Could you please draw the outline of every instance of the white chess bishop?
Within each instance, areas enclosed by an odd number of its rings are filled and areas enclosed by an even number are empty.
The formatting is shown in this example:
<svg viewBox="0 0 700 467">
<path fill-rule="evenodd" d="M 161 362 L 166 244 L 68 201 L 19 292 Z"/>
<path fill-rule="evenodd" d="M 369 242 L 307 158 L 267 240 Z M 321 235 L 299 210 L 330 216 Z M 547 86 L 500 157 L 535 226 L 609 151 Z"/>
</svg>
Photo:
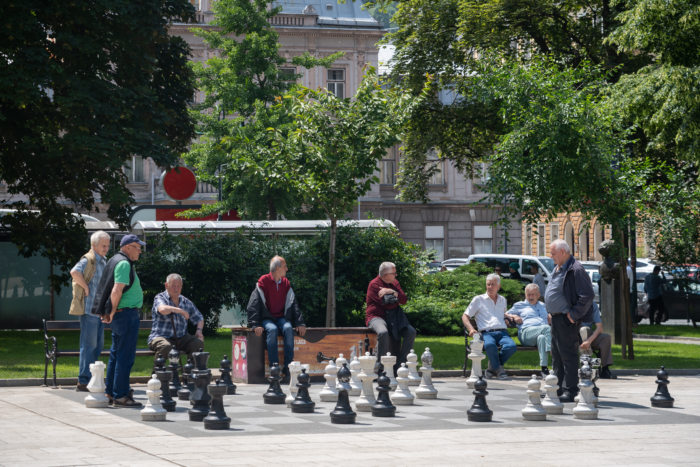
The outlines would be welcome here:
<svg viewBox="0 0 700 467">
<path fill-rule="evenodd" d="M 90 393 L 84 400 L 86 407 L 91 408 L 101 408 L 108 407 L 108 399 L 105 394 L 104 375 L 105 366 L 103 362 L 99 360 L 90 364 L 91 378 L 87 386 L 87 388 Z"/>
</svg>

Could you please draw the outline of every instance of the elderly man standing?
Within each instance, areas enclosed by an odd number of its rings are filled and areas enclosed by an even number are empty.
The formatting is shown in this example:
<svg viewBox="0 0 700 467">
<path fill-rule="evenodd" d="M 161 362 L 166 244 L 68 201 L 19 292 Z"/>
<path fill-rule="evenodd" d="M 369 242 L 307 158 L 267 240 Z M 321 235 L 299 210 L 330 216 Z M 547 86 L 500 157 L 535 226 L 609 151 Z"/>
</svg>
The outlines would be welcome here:
<svg viewBox="0 0 700 467">
<path fill-rule="evenodd" d="M 158 294 L 154 299 L 152 311 L 153 320 L 152 331 L 148 338 L 149 348 L 155 352 L 157 357 L 167 358 L 173 347 L 179 351 L 184 351 L 189 355 L 202 349 L 204 344 L 203 330 L 204 320 L 202 315 L 190 299 L 181 294 L 183 281 L 180 275 L 174 273 L 167 276 L 165 284 L 165 291 Z M 188 321 L 197 327 L 194 337 L 187 333 L 187 325 Z"/>
<path fill-rule="evenodd" d="M 306 326 L 292 287 L 286 276 L 288 269 L 285 259 L 280 256 L 274 256 L 270 261 L 269 274 L 262 275 L 257 282 L 256 287 L 251 294 L 247 307 L 248 324 L 254 331 L 257 336 L 262 336 L 263 330 L 267 333 L 266 343 L 269 364 L 279 363 L 277 340 L 278 334 L 282 334 L 284 351 L 283 382 L 288 380 L 289 375 L 288 364 L 294 360 L 294 329 L 303 337 L 306 331 Z"/>
<path fill-rule="evenodd" d="M 68 314 L 80 317 L 80 341 L 79 374 L 76 390 L 87 392 L 87 385 L 91 377 L 90 364 L 98 360 L 104 344 L 104 326 L 99 316 L 91 314 L 94 298 L 106 264 L 106 257 L 110 244 L 110 235 L 103 231 L 97 231 L 91 235 L 90 240 L 91 248 L 70 271 L 72 278 L 73 298 Z"/>
<path fill-rule="evenodd" d="M 539 288 L 537 284 L 532 283 L 525 286 L 525 294 L 526 300 L 515 303 L 511 309 L 506 313 L 506 317 L 514 320 L 518 328 L 518 337 L 522 345 L 529 346 L 537 346 L 539 355 L 542 375 L 543 378 L 549 374 L 548 363 L 549 355 L 551 348 L 551 337 L 550 318 L 543 303 L 539 301 Z"/>
<path fill-rule="evenodd" d="M 579 261 L 575 260 L 567 243 L 560 238 L 550 244 L 550 255 L 556 265 L 546 292 L 545 302 L 547 311 L 551 316 L 552 330 L 552 357 L 553 369 L 558 378 L 560 401 L 565 402 L 573 402 L 578 390 L 578 368 L 579 326 L 581 322 L 591 322 L 593 317 L 593 306 L 594 292 L 590 278 Z"/>
<path fill-rule="evenodd" d="M 474 297 L 462 316 L 463 323 L 471 336 L 480 331 L 484 342 L 484 349 L 489 361 L 489 367 L 486 371 L 486 377 L 504 379 L 508 378 L 503 365 L 516 351 L 516 345 L 508 334 L 505 319 L 505 314 L 507 305 L 506 299 L 498 294 L 501 284 L 499 275 L 494 273 L 486 276 L 486 293 Z M 471 323 L 471 317 L 476 320 L 478 332 Z"/>
<path fill-rule="evenodd" d="M 416 335 L 416 329 L 410 325 L 406 316 L 399 306 L 407 303 L 407 298 L 399 283 L 395 264 L 390 262 L 382 262 L 379 267 L 378 275 L 368 285 L 366 296 L 366 325 L 377 334 L 377 363 L 389 350 L 393 355 L 397 355 L 397 360 L 393 372 L 400 367 L 401 363 L 405 363 L 408 354 L 413 347 Z"/>
<path fill-rule="evenodd" d="M 106 394 L 115 406 L 139 408 L 142 404 L 134 400 L 129 384 L 130 372 L 134 364 L 140 319 L 139 313 L 143 303 L 143 292 L 134 265 L 140 256 L 144 243 L 136 235 L 128 234 L 121 239 L 119 251 L 108 261 L 101 279 L 91 313 L 102 316 L 103 323 L 111 323 L 112 333 L 112 345 L 107 369 Z"/>
</svg>

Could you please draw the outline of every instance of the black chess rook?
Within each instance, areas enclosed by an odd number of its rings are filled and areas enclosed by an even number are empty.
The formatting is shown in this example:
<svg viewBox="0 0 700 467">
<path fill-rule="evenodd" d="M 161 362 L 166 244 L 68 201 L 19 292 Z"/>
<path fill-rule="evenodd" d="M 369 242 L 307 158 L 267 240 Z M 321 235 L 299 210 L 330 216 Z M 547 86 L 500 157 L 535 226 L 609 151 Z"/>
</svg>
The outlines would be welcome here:
<svg viewBox="0 0 700 467">
<path fill-rule="evenodd" d="M 227 391 L 227 386 L 223 384 L 212 384 L 207 387 L 212 398 L 211 405 L 211 409 L 208 415 L 203 420 L 205 429 L 212 430 L 228 430 L 230 427 L 231 418 L 226 415 L 224 408 L 223 396 Z"/>
</svg>

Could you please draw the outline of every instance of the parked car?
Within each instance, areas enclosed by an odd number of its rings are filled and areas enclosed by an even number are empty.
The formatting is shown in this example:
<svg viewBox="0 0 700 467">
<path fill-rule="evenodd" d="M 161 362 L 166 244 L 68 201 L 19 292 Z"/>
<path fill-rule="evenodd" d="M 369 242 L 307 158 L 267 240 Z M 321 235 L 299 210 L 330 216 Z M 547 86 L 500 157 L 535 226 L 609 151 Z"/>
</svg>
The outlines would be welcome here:
<svg viewBox="0 0 700 467">
<path fill-rule="evenodd" d="M 455 269 L 461 266 L 468 264 L 468 258 L 450 258 L 442 261 L 441 266 L 446 268 L 446 270 L 450 271 Z"/>
<path fill-rule="evenodd" d="M 519 272 L 523 281 L 531 282 L 534 277 L 530 270 L 533 265 L 537 266 L 539 271 L 543 276 L 545 283 L 549 283 L 554 266 L 553 260 L 548 257 L 540 257 L 525 255 L 495 254 L 472 254 L 467 259 L 467 263 L 474 261 L 480 262 L 485 264 L 491 268 L 500 267 L 502 272 L 503 277 L 510 277 L 509 268 L 509 264 L 515 262 L 519 265 Z"/>
<path fill-rule="evenodd" d="M 684 278 L 675 278 L 667 281 L 664 285 L 662 296 L 663 302 L 669 319 L 685 319 L 692 322 L 693 326 L 697 328 L 697 322 L 700 321 L 700 281 Z"/>
</svg>

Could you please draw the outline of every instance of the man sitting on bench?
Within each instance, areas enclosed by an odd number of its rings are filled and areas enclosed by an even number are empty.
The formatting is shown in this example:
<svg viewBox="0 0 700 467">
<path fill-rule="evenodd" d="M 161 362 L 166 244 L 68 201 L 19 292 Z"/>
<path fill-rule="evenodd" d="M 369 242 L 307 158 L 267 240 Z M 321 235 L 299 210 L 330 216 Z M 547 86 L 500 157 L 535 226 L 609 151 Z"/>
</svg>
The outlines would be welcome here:
<svg viewBox="0 0 700 467">
<path fill-rule="evenodd" d="M 486 378 L 508 379 L 503 365 L 516 351 L 516 345 L 508 334 L 505 321 L 506 299 L 498 294 L 500 287 L 500 276 L 496 274 L 489 274 L 486 278 L 486 293 L 474 297 L 462 316 L 462 320 L 471 337 L 480 331 L 484 342 L 484 348 L 489 360 L 489 367 L 486 371 Z M 470 318 L 475 318 L 478 332 L 471 323 Z"/>
<path fill-rule="evenodd" d="M 582 341 L 580 348 L 581 352 L 590 355 L 595 351 L 600 352 L 601 362 L 601 366 L 600 379 L 617 379 L 610 371 L 610 367 L 613 363 L 611 347 L 611 336 L 604 332 L 599 306 L 593 301 L 593 321 L 590 323 L 585 322 L 581 324 L 580 333 Z M 591 335 L 591 326 L 595 323 L 595 330 Z"/>
<path fill-rule="evenodd" d="M 538 301 L 539 297 L 539 288 L 537 284 L 532 283 L 525 286 L 525 292 L 526 300 L 515 303 L 505 316 L 514 320 L 518 328 L 518 337 L 522 345 L 527 346 L 537 346 L 539 354 L 542 378 L 549 374 L 548 364 L 548 360 L 551 349 L 551 331 L 550 324 L 551 318 L 549 316 L 543 303 Z"/>
</svg>

